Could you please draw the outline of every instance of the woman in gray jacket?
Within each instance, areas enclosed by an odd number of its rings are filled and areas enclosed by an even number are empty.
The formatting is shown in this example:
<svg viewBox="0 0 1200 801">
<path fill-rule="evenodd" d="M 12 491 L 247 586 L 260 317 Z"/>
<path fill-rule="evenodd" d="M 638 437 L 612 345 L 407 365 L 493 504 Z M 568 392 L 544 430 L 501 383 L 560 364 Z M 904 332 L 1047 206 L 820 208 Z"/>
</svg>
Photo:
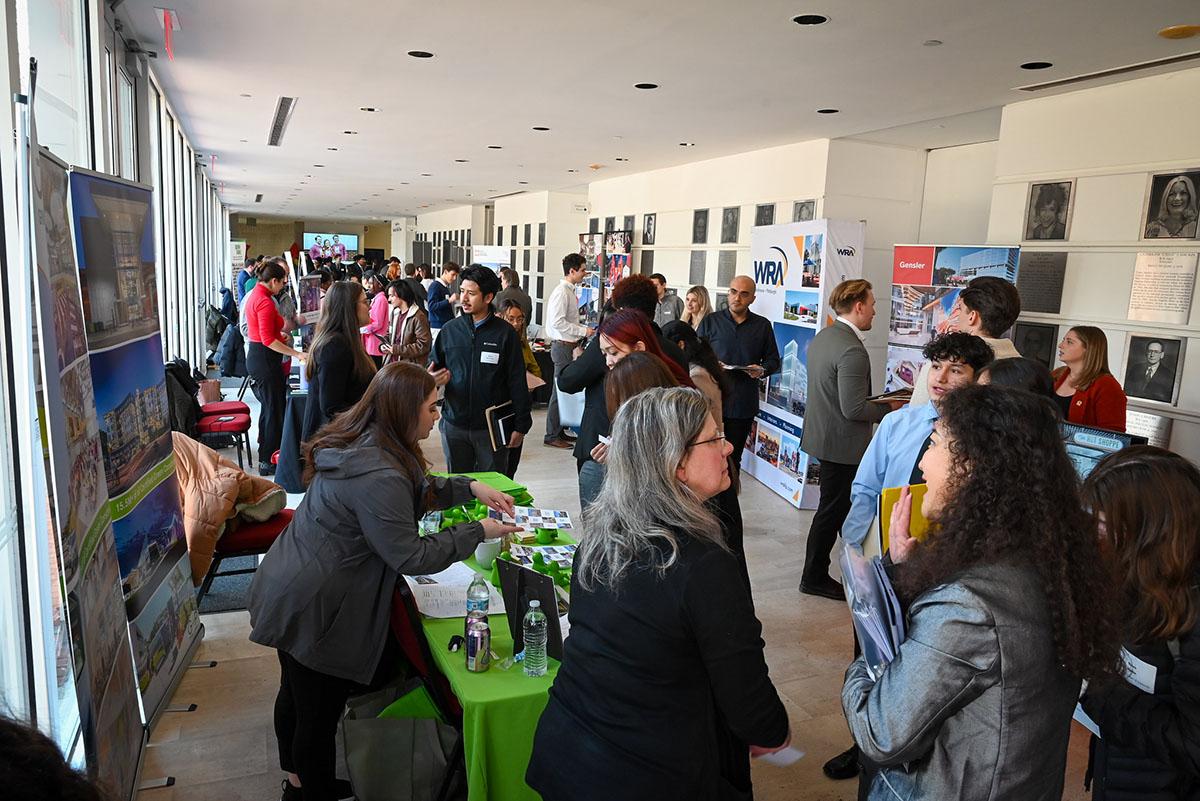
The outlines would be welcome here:
<svg viewBox="0 0 1200 801">
<path fill-rule="evenodd" d="M 445 479 L 431 477 L 418 442 L 428 436 L 439 416 L 434 380 L 424 369 L 408 363 L 395 363 L 378 372 L 361 400 L 320 430 L 305 447 L 305 477 L 309 487 L 289 527 L 272 546 L 257 571 L 249 595 L 252 641 L 278 649 L 282 681 L 274 711 L 281 767 L 288 775 L 282 798 L 329 801 L 348 795 L 335 779 L 335 738 L 337 723 L 349 695 L 388 677 L 389 622 L 393 591 L 400 576 L 438 572 L 467 557 L 481 540 L 519 530 L 491 519 L 459 525 L 430 536 L 420 537 L 417 523 L 427 510 L 447 508 L 477 499 L 493 509 L 513 514 L 513 499 L 481 483 L 460 477 Z"/>
<path fill-rule="evenodd" d="M 1080 502 L 1077 479 L 1062 442 L 1056 412 L 1049 400 L 1012 388 L 969 385 L 944 398 L 930 445 L 919 463 L 928 487 L 920 511 L 936 526 L 927 543 L 916 545 L 907 535 L 906 499 L 892 519 L 893 559 L 902 559 L 897 576 L 901 599 L 911 598 L 906 638 L 896 658 L 874 679 L 861 656 L 848 669 L 842 695 L 843 708 L 862 756 L 879 767 L 866 794 L 871 801 L 932 799 L 1057 801 L 1062 793 L 1070 723 L 1082 680 L 1103 681 L 1116 674 L 1119 643 L 1111 584 L 1099 553 L 1096 526 Z"/>
</svg>

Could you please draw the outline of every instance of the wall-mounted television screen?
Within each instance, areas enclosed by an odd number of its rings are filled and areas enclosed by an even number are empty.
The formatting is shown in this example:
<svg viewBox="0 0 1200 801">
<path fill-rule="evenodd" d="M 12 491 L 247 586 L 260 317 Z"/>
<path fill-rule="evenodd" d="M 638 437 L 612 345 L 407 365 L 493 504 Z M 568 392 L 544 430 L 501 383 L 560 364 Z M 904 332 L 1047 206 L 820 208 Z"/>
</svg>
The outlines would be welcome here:
<svg viewBox="0 0 1200 801">
<path fill-rule="evenodd" d="M 309 259 L 315 262 L 319 258 L 332 258 L 338 261 L 347 261 L 359 251 L 359 238 L 356 234 L 312 233 L 306 232 L 303 237 L 303 246 L 308 255 Z"/>
</svg>

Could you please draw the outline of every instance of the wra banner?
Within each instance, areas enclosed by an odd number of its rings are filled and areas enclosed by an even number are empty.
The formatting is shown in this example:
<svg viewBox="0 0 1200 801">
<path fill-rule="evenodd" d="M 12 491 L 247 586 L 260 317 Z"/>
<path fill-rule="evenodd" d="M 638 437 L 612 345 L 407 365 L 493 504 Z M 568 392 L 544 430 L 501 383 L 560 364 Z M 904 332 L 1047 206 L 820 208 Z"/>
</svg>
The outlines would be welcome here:
<svg viewBox="0 0 1200 801">
<path fill-rule="evenodd" d="M 962 287 L 975 277 L 992 276 L 1016 283 L 1020 256 L 1020 247 L 977 246 L 896 245 L 894 249 L 890 324 L 889 322 L 887 373 L 885 391 L 912 388 L 924 362 L 921 349 L 935 336 L 954 328 L 958 308 L 956 302 Z"/>
<path fill-rule="evenodd" d="M 78 169 L 70 175 L 71 208 L 93 392 L 114 538 L 144 721 L 150 723 L 163 706 L 202 631 L 191 581 L 171 440 L 156 291 L 155 252 L 150 188 Z"/>
<path fill-rule="evenodd" d="M 752 228 L 751 253 L 757 297 L 750 310 L 772 321 L 782 369 L 760 384 L 760 409 L 742 457 L 742 469 L 800 508 L 816 508 L 816 463 L 799 449 L 806 407 L 808 347 L 820 327 L 831 324 L 836 316 L 827 303 L 832 288 L 846 279 L 861 277 L 865 227 L 861 222 L 825 219 Z"/>
<path fill-rule="evenodd" d="M 66 167 L 44 151 L 31 155 L 31 170 L 36 272 L 37 346 L 40 357 L 40 406 L 44 415 L 47 477 L 51 491 L 53 519 L 62 566 L 61 580 L 66 596 L 74 670 L 74 689 L 89 770 L 125 798 L 132 797 L 144 731 L 138 704 L 107 491 L 79 286 L 71 236 Z M 59 665 L 60 687 L 63 679 L 63 664 Z"/>
</svg>

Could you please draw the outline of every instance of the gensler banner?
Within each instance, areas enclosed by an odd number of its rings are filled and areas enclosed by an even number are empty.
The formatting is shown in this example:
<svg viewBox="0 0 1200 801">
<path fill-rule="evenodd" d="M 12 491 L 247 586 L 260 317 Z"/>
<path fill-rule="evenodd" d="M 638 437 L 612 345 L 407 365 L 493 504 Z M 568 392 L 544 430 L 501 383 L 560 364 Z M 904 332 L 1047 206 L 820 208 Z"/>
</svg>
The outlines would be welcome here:
<svg viewBox="0 0 1200 801">
<path fill-rule="evenodd" d="M 816 508 L 816 463 L 799 450 L 807 397 L 807 349 L 818 329 L 833 322 L 836 315 L 827 303 L 832 288 L 845 279 L 861 277 L 865 229 L 863 222 L 821 219 L 812 221 L 757 227 L 751 232 L 751 256 L 757 297 L 751 309 L 772 322 L 781 362 L 781 370 L 760 383 L 760 410 L 743 453 L 742 469 L 800 508 Z"/>
</svg>

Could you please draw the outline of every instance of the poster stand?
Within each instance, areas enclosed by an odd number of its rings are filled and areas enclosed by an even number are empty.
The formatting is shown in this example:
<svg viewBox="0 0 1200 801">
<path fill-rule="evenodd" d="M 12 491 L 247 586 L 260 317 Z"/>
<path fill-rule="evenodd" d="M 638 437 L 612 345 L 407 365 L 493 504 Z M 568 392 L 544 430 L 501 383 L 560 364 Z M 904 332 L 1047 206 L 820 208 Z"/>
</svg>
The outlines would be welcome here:
<svg viewBox="0 0 1200 801">
<path fill-rule="evenodd" d="M 742 459 L 742 469 L 799 508 L 816 508 L 818 498 L 817 462 L 800 450 L 807 397 L 807 349 L 819 329 L 831 324 L 836 316 L 827 302 L 833 287 L 844 280 L 861 277 L 866 224 L 856 221 L 822 219 L 752 228 L 751 255 L 757 296 L 750 310 L 771 321 L 781 361 L 781 370 L 760 383 L 759 413 L 753 423 Z"/>
</svg>

